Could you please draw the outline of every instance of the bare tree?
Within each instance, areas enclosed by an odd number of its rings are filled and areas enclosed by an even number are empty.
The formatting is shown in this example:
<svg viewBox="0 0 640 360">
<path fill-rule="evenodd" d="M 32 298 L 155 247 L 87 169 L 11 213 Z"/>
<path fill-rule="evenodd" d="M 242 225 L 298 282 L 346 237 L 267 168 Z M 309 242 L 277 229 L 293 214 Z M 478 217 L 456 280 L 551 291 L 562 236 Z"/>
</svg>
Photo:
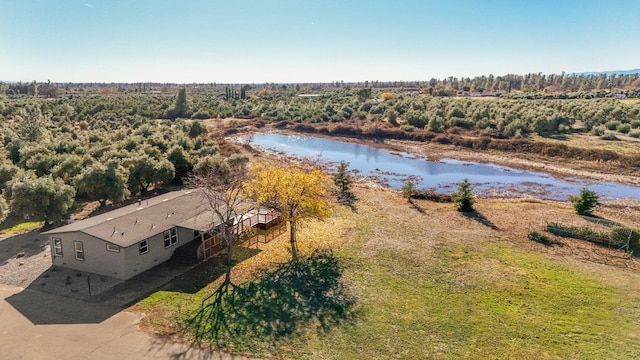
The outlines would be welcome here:
<svg viewBox="0 0 640 360">
<path fill-rule="evenodd" d="M 210 295 L 204 299 L 201 306 L 188 321 L 195 329 L 195 341 L 199 342 L 208 337 L 217 339 L 221 331 L 231 332 L 228 324 L 229 312 L 234 310 L 233 306 L 236 286 L 231 280 L 231 270 L 233 266 L 232 251 L 237 239 L 242 236 L 243 218 L 252 208 L 251 204 L 242 197 L 243 184 L 247 177 L 247 167 L 248 157 L 237 155 L 233 155 L 228 158 L 215 157 L 205 174 L 193 174 L 187 180 L 188 185 L 201 189 L 204 194 L 213 215 L 212 231 L 220 238 L 227 250 L 227 269 L 225 279 L 221 285 Z"/>
<path fill-rule="evenodd" d="M 187 183 L 190 187 L 199 188 L 203 191 L 209 208 L 213 215 L 213 224 L 218 225 L 211 229 L 221 240 L 227 251 L 227 264 L 232 265 L 232 248 L 243 230 L 243 218 L 252 208 L 251 203 L 245 200 L 242 195 L 243 184 L 247 178 L 247 166 L 248 158 L 241 155 L 233 155 L 227 158 L 215 157 L 205 174 L 193 174 L 187 179 Z"/>
</svg>

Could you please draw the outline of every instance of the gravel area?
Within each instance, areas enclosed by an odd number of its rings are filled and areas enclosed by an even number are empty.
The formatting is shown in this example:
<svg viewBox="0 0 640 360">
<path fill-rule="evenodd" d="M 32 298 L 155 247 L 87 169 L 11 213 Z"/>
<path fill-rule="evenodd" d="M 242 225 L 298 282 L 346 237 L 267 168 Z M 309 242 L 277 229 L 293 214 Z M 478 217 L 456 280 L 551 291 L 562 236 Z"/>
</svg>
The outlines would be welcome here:
<svg viewBox="0 0 640 360">
<path fill-rule="evenodd" d="M 0 283 L 10 285 L 17 286 L 25 288 L 51 267 L 51 258 L 49 244 L 45 236 L 41 236 L 38 232 L 32 232 L 8 237 L 6 236 L 0 237 Z"/>
</svg>

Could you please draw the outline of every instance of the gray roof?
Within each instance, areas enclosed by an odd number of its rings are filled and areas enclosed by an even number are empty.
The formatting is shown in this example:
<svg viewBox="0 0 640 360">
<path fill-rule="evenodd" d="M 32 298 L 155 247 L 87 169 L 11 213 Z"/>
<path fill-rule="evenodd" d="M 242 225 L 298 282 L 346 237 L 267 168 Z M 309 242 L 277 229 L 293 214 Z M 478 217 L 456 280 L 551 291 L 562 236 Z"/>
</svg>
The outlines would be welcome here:
<svg viewBox="0 0 640 360">
<path fill-rule="evenodd" d="M 125 248 L 176 226 L 202 231 L 212 229 L 215 223 L 213 212 L 209 209 L 209 205 L 202 190 L 182 190 L 164 194 L 105 213 L 66 225 L 43 233 L 47 235 L 74 232 L 81 232 Z"/>
</svg>

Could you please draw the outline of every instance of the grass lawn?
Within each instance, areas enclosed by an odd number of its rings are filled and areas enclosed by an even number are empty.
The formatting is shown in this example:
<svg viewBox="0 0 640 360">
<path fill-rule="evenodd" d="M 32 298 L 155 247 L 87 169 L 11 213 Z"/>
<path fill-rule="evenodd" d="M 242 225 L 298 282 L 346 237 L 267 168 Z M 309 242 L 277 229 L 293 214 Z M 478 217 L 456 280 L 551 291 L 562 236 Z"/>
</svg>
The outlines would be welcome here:
<svg viewBox="0 0 640 360">
<path fill-rule="evenodd" d="M 476 206 L 484 221 L 455 212 L 451 204 L 417 202 L 424 210 L 424 214 L 411 207 L 398 193 L 381 190 L 357 188 L 357 213 L 339 206 L 333 218 L 322 223 L 311 223 L 300 231 L 300 243 L 307 242 L 307 251 L 314 247 L 332 247 L 343 268 L 345 280 L 358 302 L 354 318 L 323 331 L 312 323 L 296 334 L 269 342 L 251 341 L 228 345 L 233 352 L 293 358 L 322 359 L 384 359 L 465 358 L 540 359 L 572 358 L 577 359 L 631 359 L 640 357 L 640 274 L 634 260 L 622 260 L 626 267 L 607 265 L 616 253 L 567 240 L 564 247 L 547 247 L 530 241 L 525 237 L 530 228 L 546 220 L 580 222 L 585 220 L 573 214 L 567 204 L 550 202 L 479 199 Z M 148 314 L 141 325 L 150 331 L 169 336 L 176 330 L 175 320 L 197 307 L 202 298 L 216 288 L 211 284 L 194 293 L 169 289 L 153 294 L 135 307 Z M 234 269 L 233 280 L 239 283 L 250 278 L 252 272 L 266 263 L 286 260 L 286 235 L 270 243 L 259 253 L 243 261 Z M 616 212 L 605 212 L 607 217 L 624 223 L 629 218 L 615 218 Z"/>
<path fill-rule="evenodd" d="M 0 223 L 0 234 L 9 236 L 23 233 L 31 231 L 42 227 L 44 223 L 43 221 L 26 221 L 20 218 L 14 217 L 8 217 L 4 222 Z"/>
</svg>

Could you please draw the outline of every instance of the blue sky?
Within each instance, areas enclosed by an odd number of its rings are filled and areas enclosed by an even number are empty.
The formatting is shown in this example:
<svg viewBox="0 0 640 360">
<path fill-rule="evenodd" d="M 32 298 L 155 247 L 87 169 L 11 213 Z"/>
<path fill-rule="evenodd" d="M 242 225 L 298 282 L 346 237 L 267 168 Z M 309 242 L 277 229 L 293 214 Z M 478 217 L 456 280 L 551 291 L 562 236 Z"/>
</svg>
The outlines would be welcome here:
<svg viewBox="0 0 640 360">
<path fill-rule="evenodd" d="M 531 72 L 553 73 L 632 69 L 640 67 L 640 1 L 636 0 L 483 0 L 387 0 L 181 0 L 0 0 L 0 80 L 71 82 L 205 82 L 232 83 L 421 80 L 436 78 Z"/>
</svg>

